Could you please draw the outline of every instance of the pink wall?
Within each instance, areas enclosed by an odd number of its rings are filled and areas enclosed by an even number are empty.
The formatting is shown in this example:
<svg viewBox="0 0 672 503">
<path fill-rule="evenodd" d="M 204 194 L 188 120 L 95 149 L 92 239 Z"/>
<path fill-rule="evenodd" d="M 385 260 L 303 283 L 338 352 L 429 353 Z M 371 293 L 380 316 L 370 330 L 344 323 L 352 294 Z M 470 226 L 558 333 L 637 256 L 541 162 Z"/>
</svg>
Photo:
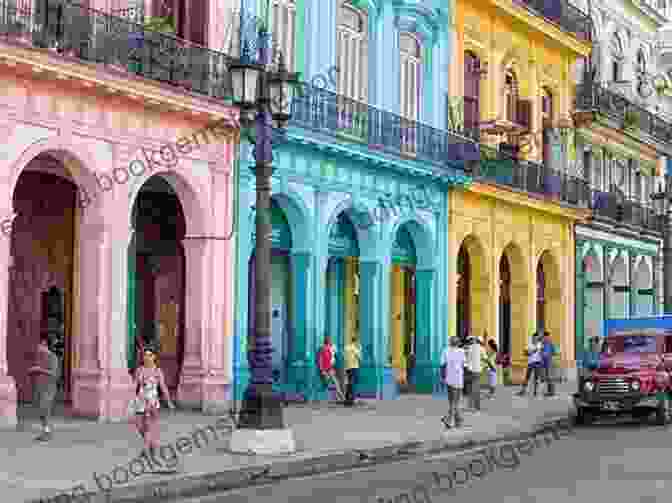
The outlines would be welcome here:
<svg viewBox="0 0 672 503">
<path fill-rule="evenodd" d="M 225 236 L 231 228 L 233 190 L 231 169 L 236 140 L 231 137 L 181 156 L 175 168 L 155 168 L 101 193 L 99 182 L 102 173 L 123 173 L 142 147 L 157 149 L 162 145 L 192 133 L 213 118 L 207 114 L 236 115 L 220 103 L 179 92 L 173 88 L 133 78 L 124 84 L 122 93 L 109 94 L 108 88 L 118 86 L 119 79 L 106 74 L 103 67 L 95 69 L 95 83 L 85 75 L 68 79 L 58 79 L 59 71 L 77 75 L 78 66 L 48 55 L 47 68 L 40 80 L 33 79 L 29 62 L 15 67 L 0 67 L 0 136 L 7 141 L 0 148 L 0 215 L 11 215 L 17 208 L 11 206 L 18 179 L 34 158 L 46 152 L 66 167 L 73 182 L 89 195 L 99 194 L 85 209 L 78 208 L 75 226 L 79 235 L 74 251 L 80 275 L 75 280 L 72 350 L 75 358 L 72 371 L 73 412 L 111 421 L 123 418 L 132 390 L 126 359 L 127 248 L 131 240 L 131 208 L 141 185 L 154 173 L 169 181 L 184 208 L 187 238 L 183 242 L 186 260 L 184 315 L 184 354 L 177 399 L 183 405 L 209 410 L 225 408 L 232 380 L 230 364 L 232 304 L 233 242 L 199 238 L 203 236 Z M 9 292 L 9 265 L 20 257 L 10 258 L 10 240 L 0 234 L 0 299 L 11 299 L 0 307 L 0 423 L 10 425 L 16 420 L 16 383 L 9 370 L 17 367 L 16 359 L 31 345 L 36 330 L 34 313 L 24 317 L 30 325 L 20 328 L 27 342 L 8 351 L 9 333 L 17 327 L 18 312 L 35 305 L 34 293 L 20 293 L 20 287 L 32 291 L 51 281 L 63 282 L 63 278 L 43 279 L 49 268 L 36 262 L 24 274 L 31 279 L 18 282 Z M 31 196 L 35 200 L 59 201 L 55 191 L 35 192 Z M 141 94 L 151 88 L 154 100 L 165 105 L 146 106 Z M 156 282 L 160 298 L 168 294 L 165 282 Z M 0 50 L 14 50 L 0 41 Z M 40 232 L 42 223 L 32 229 L 33 235 Z"/>
</svg>

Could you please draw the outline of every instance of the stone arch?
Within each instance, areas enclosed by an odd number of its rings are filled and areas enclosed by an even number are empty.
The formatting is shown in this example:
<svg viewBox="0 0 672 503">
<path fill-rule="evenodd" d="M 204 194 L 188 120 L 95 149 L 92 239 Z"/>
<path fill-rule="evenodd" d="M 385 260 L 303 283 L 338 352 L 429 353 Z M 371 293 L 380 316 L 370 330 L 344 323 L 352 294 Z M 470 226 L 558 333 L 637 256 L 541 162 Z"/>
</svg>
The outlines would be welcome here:
<svg viewBox="0 0 672 503">
<path fill-rule="evenodd" d="M 609 317 L 629 317 L 628 295 L 627 293 L 628 283 L 628 270 L 626 257 L 621 253 L 612 260 L 609 270 L 609 275 L 607 285 L 608 309 Z"/>
<path fill-rule="evenodd" d="M 137 197 L 140 191 L 150 178 L 155 177 L 159 177 L 169 184 L 179 200 L 183 211 L 186 227 L 187 236 L 199 236 L 211 234 L 212 222 L 206 210 L 208 204 L 203 195 L 207 193 L 203 187 L 190 175 L 166 170 L 143 176 L 133 188 L 130 195 L 130 199 L 132 202 L 131 208 L 135 208 L 137 201 Z M 130 211 L 131 226 L 132 227 L 134 210 Z"/>
<path fill-rule="evenodd" d="M 367 259 L 372 260 L 380 256 L 379 243 L 376 237 L 376 229 L 379 227 L 371 224 L 371 216 L 372 208 L 359 201 L 346 197 L 337 204 L 330 212 L 326 221 L 324 238 L 323 242 L 328 242 L 331 231 L 341 213 L 345 212 L 348 217 L 354 225 L 355 230 L 359 247 L 360 259 Z"/>
<path fill-rule="evenodd" d="M 505 351 L 517 356 L 524 350 L 528 335 L 528 309 L 529 303 L 527 263 L 521 248 L 516 242 L 509 242 L 498 256 L 498 276 L 497 281 L 499 296 L 499 325 L 498 329 L 499 339 L 499 346 Z"/>
<path fill-rule="evenodd" d="M 435 238 L 432 231 L 427 223 L 421 216 L 415 215 L 406 215 L 399 218 L 391 227 L 386 240 L 387 249 L 391 251 L 391 246 L 399 229 L 405 226 L 412 237 L 415 246 L 417 257 L 417 268 L 420 270 L 427 270 L 436 268 Z"/>
<path fill-rule="evenodd" d="M 537 287 L 536 291 L 537 309 L 537 328 L 549 332 L 554 343 L 559 347 L 564 338 L 563 328 L 563 315 L 566 311 L 563 306 L 562 297 L 562 281 L 560 267 L 557 259 L 553 252 L 547 249 L 542 252 L 537 263 Z M 543 278 L 539 276 L 543 274 Z"/>
<path fill-rule="evenodd" d="M 480 238 L 473 234 L 469 234 L 461 242 L 456 259 L 457 281 L 457 326 L 456 335 L 461 336 L 465 335 L 465 330 L 480 337 L 489 328 L 490 312 L 490 280 L 488 255 Z M 462 266 L 461 261 L 467 268 L 461 271 Z"/>
<path fill-rule="evenodd" d="M 653 306 L 652 296 L 653 292 L 653 276 L 646 258 L 640 255 L 639 260 L 634 272 L 634 277 L 632 281 L 631 294 L 634 296 L 635 316 L 648 316 L 652 314 Z"/>
<path fill-rule="evenodd" d="M 291 193 L 283 192 L 281 193 L 273 193 L 272 198 L 284 212 L 291 230 L 293 247 L 293 251 L 306 251 L 311 249 L 310 239 L 311 217 L 306 205 L 302 199 L 296 195 Z"/>
<path fill-rule="evenodd" d="M 7 342 L 7 356 L 9 372 L 16 380 L 20 400 L 25 399 L 28 387 L 26 351 L 33 351 L 45 322 L 45 311 L 41 296 L 54 287 L 61 292 L 63 301 L 61 317 L 58 323 L 59 337 L 63 350 L 64 399 L 73 399 L 75 409 L 78 405 L 76 393 L 76 369 L 93 364 L 92 358 L 103 337 L 86 337 L 86 351 L 81 334 L 98 333 L 90 323 L 89 312 L 96 312 L 97 284 L 90 280 L 91 270 L 80 272 L 82 257 L 97 257 L 104 215 L 99 211 L 102 199 L 85 201 L 83 194 L 93 195 L 95 189 L 94 160 L 85 149 L 58 138 L 40 140 L 27 148 L 11 166 L 9 204 L 16 215 L 9 244 L 12 263 L 8 279 L 8 301 L 3 309 L 8 310 Z"/>
</svg>

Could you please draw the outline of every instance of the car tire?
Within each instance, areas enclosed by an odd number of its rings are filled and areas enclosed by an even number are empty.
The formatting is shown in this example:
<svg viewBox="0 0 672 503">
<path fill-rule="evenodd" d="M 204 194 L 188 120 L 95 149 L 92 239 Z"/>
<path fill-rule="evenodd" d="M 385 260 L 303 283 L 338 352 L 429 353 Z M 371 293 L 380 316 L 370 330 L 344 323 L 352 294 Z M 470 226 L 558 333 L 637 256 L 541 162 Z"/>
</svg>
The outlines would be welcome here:
<svg viewBox="0 0 672 503">
<path fill-rule="evenodd" d="M 593 413 L 589 409 L 582 407 L 577 408 L 577 413 L 575 417 L 575 425 L 590 425 L 593 421 Z"/>
<path fill-rule="evenodd" d="M 672 402 L 669 397 L 667 393 L 665 393 L 665 396 L 661 399 L 658 400 L 658 405 L 656 411 L 655 421 L 657 425 L 664 426 L 668 425 L 670 422 L 670 417 L 672 414 Z"/>
</svg>

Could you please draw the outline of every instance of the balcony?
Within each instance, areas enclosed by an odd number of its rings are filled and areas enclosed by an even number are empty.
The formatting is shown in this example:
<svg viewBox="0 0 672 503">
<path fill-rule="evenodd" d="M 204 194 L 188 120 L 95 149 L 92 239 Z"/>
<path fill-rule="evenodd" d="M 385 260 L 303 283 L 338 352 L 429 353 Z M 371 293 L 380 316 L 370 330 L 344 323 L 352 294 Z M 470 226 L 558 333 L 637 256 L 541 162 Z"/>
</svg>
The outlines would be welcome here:
<svg viewBox="0 0 672 503">
<path fill-rule="evenodd" d="M 577 86 L 576 99 L 574 116 L 576 124 L 583 124 L 595 120 L 597 115 L 605 116 L 619 123 L 622 129 L 638 130 L 659 142 L 666 144 L 672 144 L 672 125 L 643 108 L 633 103 L 621 95 L 607 89 L 599 83 L 585 83 Z"/>
<path fill-rule="evenodd" d="M 472 164 L 471 174 L 476 181 L 495 184 L 522 191 L 538 197 L 582 208 L 589 208 L 590 196 L 588 183 L 583 179 L 549 168 L 544 165 L 531 161 L 521 160 L 501 150 L 481 145 L 480 150 L 480 161 Z"/>
<path fill-rule="evenodd" d="M 464 169 L 464 161 L 478 159 L 478 145 L 472 137 L 477 135 L 478 131 L 452 131 L 440 130 L 421 123 L 403 118 L 396 114 L 378 109 L 364 103 L 350 99 L 327 90 L 302 84 L 300 92 L 292 100 L 292 116 L 289 125 L 306 129 L 329 136 L 334 139 L 366 145 L 368 149 L 381 151 L 393 155 L 430 163 L 440 168 Z"/>
<path fill-rule="evenodd" d="M 528 8 L 553 23 L 558 25 L 563 30 L 572 34 L 581 40 L 591 42 L 592 26 L 592 21 L 589 15 L 583 12 L 566 0 L 513 0 L 515 4 Z"/>
<path fill-rule="evenodd" d="M 88 63 L 101 64 L 118 73 L 133 75 L 180 87 L 188 91 L 218 99 L 224 99 L 230 96 L 230 79 L 227 69 L 228 57 L 224 54 L 173 36 L 148 30 L 141 25 L 123 18 L 104 13 L 78 4 L 49 2 L 35 2 L 24 0 L 0 0 L 0 37 L 26 47 L 43 48 L 61 56 Z"/>
<path fill-rule="evenodd" d="M 591 207 L 595 218 L 606 220 L 612 223 L 624 225 L 646 230 L 652 232 L 661 233 L 663 229 L 663 222 L 660 216 L 656 214 L 655 210 L 651 207 L 634 200 L 625 199 L 618 193 L 593 190 L 591 200 Z"/>
</svg>

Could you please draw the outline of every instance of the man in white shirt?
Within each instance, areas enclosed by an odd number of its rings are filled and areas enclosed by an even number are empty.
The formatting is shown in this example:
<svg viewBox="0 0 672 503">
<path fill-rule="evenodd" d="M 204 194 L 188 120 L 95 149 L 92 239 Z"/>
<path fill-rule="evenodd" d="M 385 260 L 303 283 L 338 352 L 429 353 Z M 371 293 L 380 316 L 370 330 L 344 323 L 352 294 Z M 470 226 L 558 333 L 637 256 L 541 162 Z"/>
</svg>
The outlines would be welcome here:
<svg viewBox="0 0 672 503">
<path fill-rule="evenodd" d="M 480 385 L 481 363 L 481 342 L 475 337 L 471 337 L 466 350 L 465 371 L 465 382 L 468 381 L 469 385 L 469 404 L 470 408 L 479 411 L 481 410 L 480 401 Z"/>
<path fill-rule="evenodd" d="M 459 338 L 455 337 L 451 337 L 449 343 L 449 347 L 445 349 L 441 357 L 442 379 L 448 388 L 449 410 L 448 415 L 443 417 L 442 421 L 447 428 L 462 426 L 462 419 L 459 408 L 464 377 L 464 373 L 465 355 L 463 350 L 459 348 Z"/>
</svg>

